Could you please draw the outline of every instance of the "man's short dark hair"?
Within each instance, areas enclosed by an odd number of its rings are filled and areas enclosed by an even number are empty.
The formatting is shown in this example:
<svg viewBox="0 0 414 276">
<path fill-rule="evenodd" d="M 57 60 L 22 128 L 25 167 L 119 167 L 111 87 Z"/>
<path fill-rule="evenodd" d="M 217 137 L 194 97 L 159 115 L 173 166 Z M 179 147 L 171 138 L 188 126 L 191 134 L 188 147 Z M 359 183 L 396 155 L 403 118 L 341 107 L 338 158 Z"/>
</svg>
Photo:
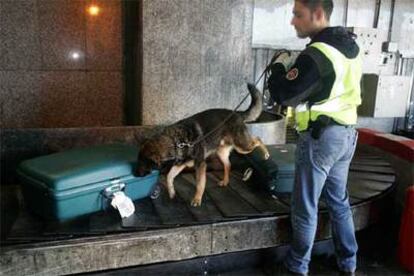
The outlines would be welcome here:
<svg viewBox="0 0 414 276">
<path fill-rule="evenodd" d="M 312 11 L 313 11 L 318 7 L 322 7 L 322 8 L 324 11 L 328 20 L 329 20 L 333 10 L 333 1 L 331 0 L 295 0 L 301 3 Z"/>
</svg>

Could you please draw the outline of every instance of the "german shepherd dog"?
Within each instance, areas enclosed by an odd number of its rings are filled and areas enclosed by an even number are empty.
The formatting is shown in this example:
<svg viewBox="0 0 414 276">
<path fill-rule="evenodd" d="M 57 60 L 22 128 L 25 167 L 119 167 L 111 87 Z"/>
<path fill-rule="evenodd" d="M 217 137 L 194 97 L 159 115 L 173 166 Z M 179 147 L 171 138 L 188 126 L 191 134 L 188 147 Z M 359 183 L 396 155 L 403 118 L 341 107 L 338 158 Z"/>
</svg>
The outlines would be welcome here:
<svg viewBox="0 0 414 276">
<path fill-rule="evenodd" d="M 265 158 L 269 158 L 269 152 L 260 139 L 250 135 L 245 123 L 256 120 L 262 112 L 262 98 L 260 93 L 253 84 L 247 84 L 251 97 L 251 103 L 248 109 L 242 112 L 236 112 L 226 109 L 209 109 L 165 127 L 161 133 L 157 134 L 143 142 L 139 151 L 135 175 L 142 176 L 148 174 L 154 169 L 165 171 L 167 168 L 166 184 L 170 199 L 175 198 L 174 179 L 185 167 L 195 167 L 196 181 L 196 191 L 191 203 L 192 206 L 200 206 L 206 183 L 206 158 L 215 153 L 224 166 L 224 177 L 217 185 L 222 186 L 227 186 L 229 182 L 230 166 L 229 155 L 234 148 L 239 154 L 248 154 L 258 146 L 263 153 Z"/>
</svg>

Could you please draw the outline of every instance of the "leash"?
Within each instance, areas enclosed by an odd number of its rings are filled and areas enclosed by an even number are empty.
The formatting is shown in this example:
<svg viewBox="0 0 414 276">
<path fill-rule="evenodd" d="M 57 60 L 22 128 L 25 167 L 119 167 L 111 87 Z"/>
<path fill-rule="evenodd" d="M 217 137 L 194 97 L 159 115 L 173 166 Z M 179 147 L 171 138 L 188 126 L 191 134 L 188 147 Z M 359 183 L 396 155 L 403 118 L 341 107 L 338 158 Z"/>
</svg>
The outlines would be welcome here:
<svg viewBox="0 0 414 276">
<path fill-rule="evenodd" d="M 233 110 L 232 113 L 227 116 L 221 123 L 211 130 L 204 135 L 197 139 L 192 143 L 185 143 L 183 142 L 175 144 L 177 148 L 182 149 L 186 147 L 192 148 L 193 147 L 199 143 L 204 140 L 222 127 L 236 112 L 240 107 L 246 100 L 249 96 L 250 94 L 249 92 Z M 270 66 L 272 63 L 271 61 L 266 67 L 262 73 L 259 78 L 255 83 L 255 87 L 263 77 L 269 70 Z"/>
<path fill-rule="evenodd" d="M 177 143 L 176 146 L 178 149 L 182 149 L 186 147 L 192 148 L 193 147 L 211 135 L 219 129 L 235 114 L 239 107 L 243 104 L 250 94 L 249 92 L 233 110 L 231 114 L 230 114 L 216 127 L 204 135 L 197 139 L 192 143 L 188 143 L 180 142 L 182 143 Z M 268 77 L 269 70 L 270 72 L 270 67 L 280 55 L 284 53 L 288 53 L 290 57 L 291 54 L 289 50 L 285 49 L 281 49 L 281 50 L 274 54 L 270 61 L 266 66 L 264 70 L 257 81 L 256 81 L 254 85 L 257 86 L 257 85 L 261 79 L 265 76 L 264 84 L 267 85 L 266 83 L 269 76 Z M 264 90 L 263 93 L 262 97 L 264 98 Z"/>
</svg>

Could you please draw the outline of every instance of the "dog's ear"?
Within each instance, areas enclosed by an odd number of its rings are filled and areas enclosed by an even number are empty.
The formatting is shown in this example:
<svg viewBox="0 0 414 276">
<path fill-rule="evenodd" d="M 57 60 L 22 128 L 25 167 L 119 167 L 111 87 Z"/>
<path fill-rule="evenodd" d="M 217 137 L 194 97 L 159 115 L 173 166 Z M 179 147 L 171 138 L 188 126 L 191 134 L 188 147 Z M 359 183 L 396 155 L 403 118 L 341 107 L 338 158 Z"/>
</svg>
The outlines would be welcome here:
<svg viewBox="0 0 414 276">
<path fill-rule="evenodd" d="M 147 143 L 149 139 L 148 138 L 144 138 L 143 140 L 142 138 L 139 144 L 139 148 L 141 148 Z"/>
<path fill-rule="evenodd" d="M 141 132 L 135 132 L 134 131 L 133 136 L 136 144 L 140 146 L 144 144 L 148 139 L 148 135 L 144 132 L 145 133 Z"/>
</svg>

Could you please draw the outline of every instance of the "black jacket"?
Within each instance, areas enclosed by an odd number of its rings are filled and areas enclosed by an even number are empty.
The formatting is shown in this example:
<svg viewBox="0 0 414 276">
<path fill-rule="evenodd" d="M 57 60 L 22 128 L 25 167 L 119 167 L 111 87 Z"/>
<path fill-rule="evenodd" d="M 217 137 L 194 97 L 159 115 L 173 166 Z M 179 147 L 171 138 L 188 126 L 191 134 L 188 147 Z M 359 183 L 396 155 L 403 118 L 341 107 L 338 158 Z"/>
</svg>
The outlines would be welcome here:
<svg viewBox="0 0 414 276">
<path fill-rule="evenodd" d="M 335 72 L 331 61 L 323 54 L 320 51 L 308 46 L 315 42 L 323 42 L 334 47 L 349 58 L 355 58 L 359 52 L 359 48 L 355 41 L 355 35 L 342 27 L 329 27 L 324 29 L 313 38 L 305 50 L 301 52 L 296 61 L 288 73 L 286 72 L 284 66 L 280 64 L 275 64 L 271 66 L 271 75 L 268 81 L 269 90 L 272 97 L 278 104 L 289 106 L 295 106 L 304 102 L 314 103 L 328 98 L 335 80 Z M 317 59 L 324 64 L 319 68 L 323 67 L 326 72 L 320 72 L 316 63 L 315 59 L 315 50 L 317 55 L 321 55 Z M 309 51 L 314 51 L 312 57 L 309 55 Z"/>
</svg>

